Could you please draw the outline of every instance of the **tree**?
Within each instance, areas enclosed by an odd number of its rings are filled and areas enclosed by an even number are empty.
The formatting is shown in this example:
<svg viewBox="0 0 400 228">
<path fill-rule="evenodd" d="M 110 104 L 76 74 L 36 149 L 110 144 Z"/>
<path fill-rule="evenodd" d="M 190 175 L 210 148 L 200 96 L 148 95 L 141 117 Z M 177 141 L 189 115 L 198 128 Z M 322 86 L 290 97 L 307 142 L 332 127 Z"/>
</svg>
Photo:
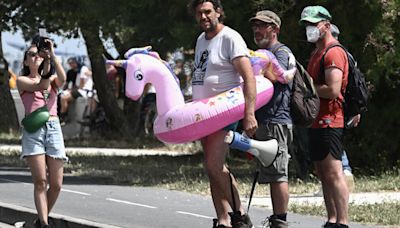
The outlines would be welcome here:
<svg viewBox="0 0 400 228">
<path fill-rule="evenodd" d="M 8 79 L 9 81 L 8 64 L 4 57 L 3 53 L 2 44 L 2 40 L 0 36 L 0 101 L 0 107 L 4 107 L 0 109 L 0 122 L 2 123 L 0 126 L 0 132 L 10 133 L 15 133 L 18 131 L 19 127 L 17 112 L 14 103 L 9 86 Z M 18 4 L 12 1 L 8 2 L 0 1 L 0 12 L 1 18 L 0 27 L 0 31 L 8 31 L 12 30 L 12 24 L 17 22 L 20 18 L 17 16 L 13 16 L 13 13 L 18 9 Z"/>
<path fill-rule="evenodd" d="M 349 153 L 354 164 L 368 164 L 372 167 L 383 164 L 393 164 L 400 159 L 396 152 L 400 147 L 395 132 L 399 123 L 399 99 L 400 74 L 399 15 L 400 3 L 396 0 L 355 0 L 351 1 L 343 0 L 330 1 L 322 0 L 253 0 L 249 1 L 239 0 L 223 1 L 226 16 L 225 24 L 240 32 L 250 48 L 255 48 L 248 20 L 258 9 L 269 9 L 275 11 L 282 19 L 280 39 L 292 49 L 297 59 L 305 65 L 314 46 L 306 41 L 304 27 L 299 25 L 300 13 L 306 5 L 323 5 L 332 13 L 333 21 L 341 30 L 340 41 L 349 49 L 359 62 L 360 67 L 365 73 L 375 88 L 369 104 L 369 111 L 363 119 L 363 125 L 356 131 L 351 133 L 351 150 L 369 154 L 366 156 L 360 156 L 358 161 Z M 131 47 L 150 45 L 163 56 L 168 51 L 173 50 L 177 47 L 193 48 L 197 37 L 200 31 L 192 15 L 188 14 L 186 3 L 179 0 L 149 0 L 145 1 L 105 0 L 101 1 L 89 0 L 75 0 L 73 3 L 59 0 L 47 0 L 27 1 L 18 0 L 0 4 L 2 12 L 2 30 L 21 28 L 27 38 L 36 32 L 38 26 L 46 26 L 48 31 L 68 36 L 76 36 L 81 32 L 86 42 L 100 101 L 104 106 L 114 129 L 127 136 L 135 135 L 137 126 L 140 103 L 134 102 L 129 105 L 130 111 L 124 113 L 118 108 L 105 78 L 105 69 L 102 55 L 105 51 L 102 40 L 112 39 L 122 59 L 122 54 Z M 382 148 L 373 141 L 377 138 L 386 145 L 381 152 L 375 152 Z M 386 132 L 387 137 L 383 137 L 381 132 Z"/>
<path fill-rule="evenodd" d="M 76 36 L 81 32 L 86 41 L 89 55 L 93 70 L 93 77 L 97 90 L 100 102 L 105 108 L 106 113 L 110 120 L 112 127 L 123 135 L 130 136 L 135 135 L 134 123 L 137 118 L 128 119 L 118 107 L 116 100 L 106 79 L 104 59 L 102 55 L 104 51 L 104 48 L 101 39 L 102 28 L 107 30 L 107 26 L 115 21 L 115 9 L 110 10 L 110 5 L 118 5 L 118 1 L 75 1 L 73 5 L 69 2 L 59 0 L 50 2 L 46 0 L 32 2 L 20 1 L 16 3 L 21 8 L 18 12 L 18 17 L 15 15 L 15 21 L 12 28 L 20 27 L 23 30 L 26 37 L 30 37 L 36 33 L 38 27 L 46 27 L 49 32 L 65 35 L 69 37 Z M 124 1 L 119 1 L 121 9 Z M 16 18 L 21 18 L 18 22 Z M 58 7 L 50 7 L 56 5 Z"/>
</svg>

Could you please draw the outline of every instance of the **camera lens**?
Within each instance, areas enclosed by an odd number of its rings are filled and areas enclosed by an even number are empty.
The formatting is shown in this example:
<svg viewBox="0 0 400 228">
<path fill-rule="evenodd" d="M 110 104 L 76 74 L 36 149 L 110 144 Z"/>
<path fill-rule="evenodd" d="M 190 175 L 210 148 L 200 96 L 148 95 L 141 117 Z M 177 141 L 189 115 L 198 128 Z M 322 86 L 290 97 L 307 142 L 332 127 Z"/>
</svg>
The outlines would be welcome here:
<svg viewBox="0 0 400 228">
<path fill-rule="evenodd" d="M 41 50 L 45 49 L 49 49 L 49 43 L 45 42 L 45 39 L 47 39 L 47 37 L 40 37 L 39 41 L 37 45 L 38 49 Z"/>
</svg>

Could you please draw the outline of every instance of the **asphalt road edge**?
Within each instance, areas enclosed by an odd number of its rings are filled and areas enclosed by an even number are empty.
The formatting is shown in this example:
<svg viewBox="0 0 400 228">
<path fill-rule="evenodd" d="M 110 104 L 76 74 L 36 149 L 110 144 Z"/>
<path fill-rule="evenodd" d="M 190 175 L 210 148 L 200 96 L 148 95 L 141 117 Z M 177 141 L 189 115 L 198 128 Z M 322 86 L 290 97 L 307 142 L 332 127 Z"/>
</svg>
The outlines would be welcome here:
<svg viewBox="0 0 400 228">
<path fill-rule="evenodd" d="M 25 222 L 26 225 L 24 227 L 30 228 L 31 227 L 33 228 L 33 221 L 37 218 L 37 214 L 35 210 L 28 208 L 10 204 L 0 202 L 0 222 L 6 223 L 12 225 L 18 222 Z M 50 217 L 55 227 L 60 228 L 119 228 L 119 227 L 107 224 L 104 224 L 86 220 L 53 213 L 50 213 Z"/>
</svg>

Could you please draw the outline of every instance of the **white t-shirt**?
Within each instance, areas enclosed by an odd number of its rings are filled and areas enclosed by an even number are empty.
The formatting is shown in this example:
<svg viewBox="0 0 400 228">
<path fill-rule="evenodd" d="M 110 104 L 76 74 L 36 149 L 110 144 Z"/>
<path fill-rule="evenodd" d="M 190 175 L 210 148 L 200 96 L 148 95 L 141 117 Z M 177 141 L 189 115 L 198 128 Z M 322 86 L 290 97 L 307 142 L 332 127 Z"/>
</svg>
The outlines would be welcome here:
<svg viewBox="0 0 400 228">
<path fill-rule="evenodd" d="M 198 37 L 196 47 L 194 69 L 192 80 L 193 95 L 193 99 L 200 99 L 213 96 L 237 86 L 240 84 L 240 76 L 233 66 L 232 60 L 237 57 L 244 56 L 250 56 L 245 42 L 239 33 L 225 25 L 224 27 L 216 36 L 209 40 L 206 39 L 204 32 Z"/>
<path fill-rule="evenodd" d="M 87 96 L 88 91 L 92 92 L 93 88 L 93 83 L 92 74 L 90 70 L 86 66 L 82 66 L 80 71 L 77 75 L 76 81 L 76 85 L 79 89 L 80 81 L 82 78 L 84 81 L 84 83 L 83 88 L 78 90 L 80 94 L 84 97 L 88 97 Z"/>
</svg>

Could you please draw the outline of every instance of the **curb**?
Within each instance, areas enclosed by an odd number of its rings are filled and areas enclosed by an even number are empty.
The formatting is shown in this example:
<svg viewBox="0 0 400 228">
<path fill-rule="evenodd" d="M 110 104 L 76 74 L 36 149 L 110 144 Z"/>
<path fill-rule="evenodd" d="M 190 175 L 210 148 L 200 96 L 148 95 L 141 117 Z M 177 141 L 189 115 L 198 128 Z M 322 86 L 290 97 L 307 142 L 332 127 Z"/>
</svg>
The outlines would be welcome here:
<svg viewBox="0 0 400 228">
<path fill-rule="evenodd" d="M 350 193 L 349 198 L 349 205 L 367 205 L 380 204 L 388 202 L 400 202 L 400 192 L 368 192 L 366 193 Z M 311 194 L 307 195 L 298 195 L 292 194 L 289 198 L 289 204 L 296 205 L 307 205 L 324 206 L 324 200 L 323 196 L 316 196 Z M 258 197 L 253 197 L 251 205 L 254 206 L 258 206 L 265 207 L 272 210 L 272 203 L 270 197 Z M 248 198 L 241 198 L 242 202 L 248 204 Z"/>
<path fill-rule="evenodd" d="M 23 207 L 0 202 L 0 222 L 1 222 L 13 225 L 17 222 L 23 221 L 26 225 L 23 227 L 33 228 L 33 221 L 37 218 L 37 214 L 35 210 L 28 208 Z M 55 227 L 60 228 L 119 228 L 121 227 L 105 224 L 103 224 L 91 221 L 71 217 L 57 214 L 54 213 L 50 213 L 50 217 Z"/>
<path fill-rule="evenodd" d="M 84 147 L 66 147 L 65 150 L 67 155 L 85 155 L 92 156 L 90 155 L 117 156 L 173 156 L 171 157 L 179 156 L 192 155 L 196 153 L 191 152 L 182 152 L 163 150 L 138 149 L 126 149 L 106 148 Z M 0 144 L 0 151 L 21 151 L 21 145 L 10 145 Z"/>
</svg>

